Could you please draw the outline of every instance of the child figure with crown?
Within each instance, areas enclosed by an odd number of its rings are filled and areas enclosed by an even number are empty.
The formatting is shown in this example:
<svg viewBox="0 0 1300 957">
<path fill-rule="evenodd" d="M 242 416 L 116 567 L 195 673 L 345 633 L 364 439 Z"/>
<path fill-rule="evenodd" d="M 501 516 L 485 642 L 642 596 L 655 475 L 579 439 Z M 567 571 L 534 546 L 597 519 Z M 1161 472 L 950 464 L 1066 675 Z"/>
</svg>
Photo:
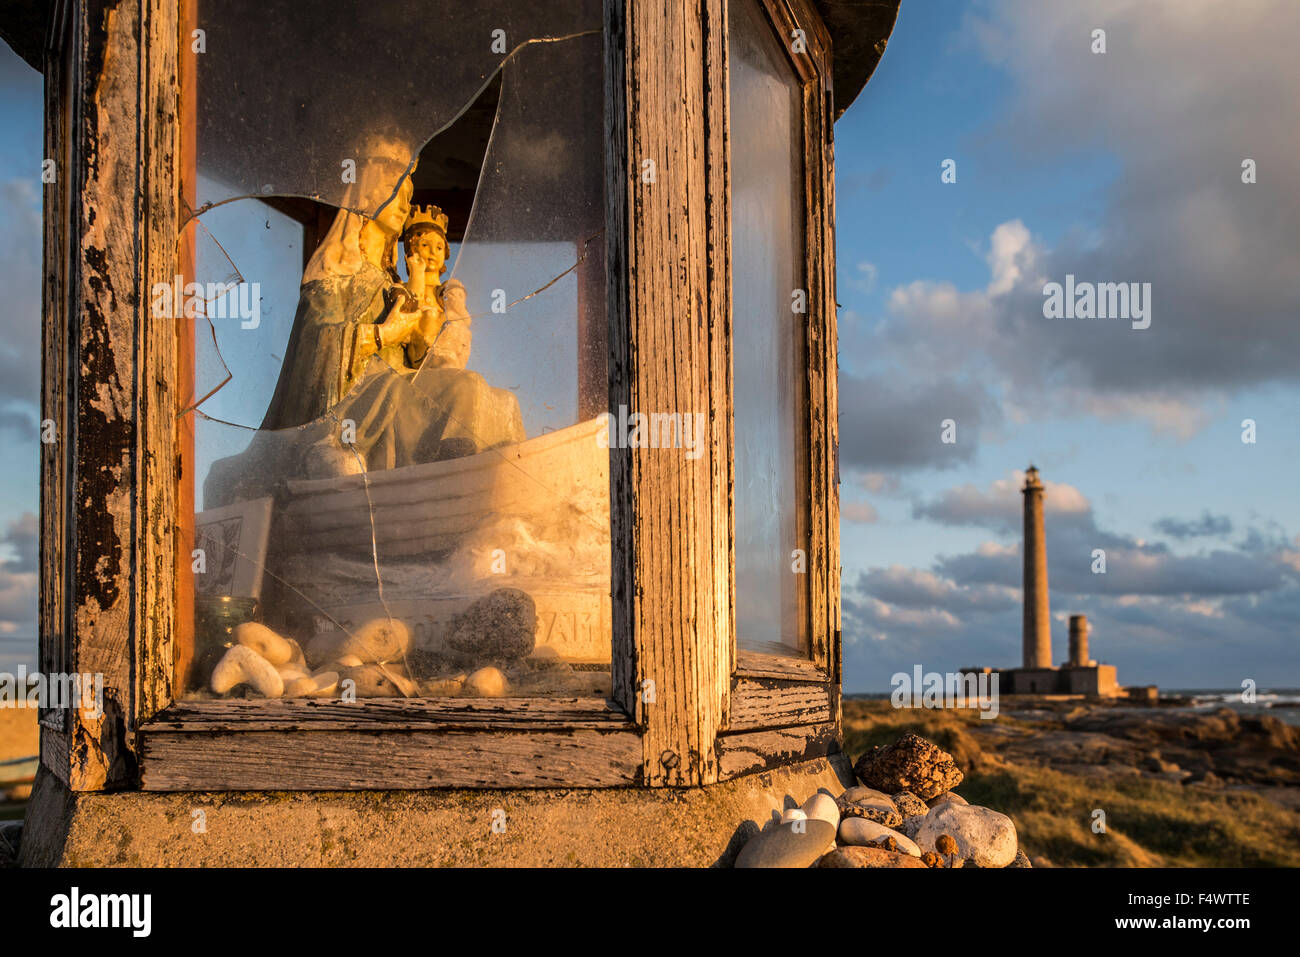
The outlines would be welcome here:
<svg viewBox="0 0 1300 957">
<path fill-rule="evenodd" d="M 414 206 L 403 233 L 402 240 L 409 279 L 406 285 L 420 308 L 420 318 L 411 331 L 406 343 L 407 358 L 415 368 L 422 363 L 432 367 L 447 366 L 463 369 L 468 361 L 471 338 L 470 330 L 471 320 L 466 305 L 464 285 L 454 278 L 443 283 L 442 278 L 446 271 L 449 246 L 447 235 L 448 216 L 438 207 L 431 205 L 426 208 Z"/>
</svg>

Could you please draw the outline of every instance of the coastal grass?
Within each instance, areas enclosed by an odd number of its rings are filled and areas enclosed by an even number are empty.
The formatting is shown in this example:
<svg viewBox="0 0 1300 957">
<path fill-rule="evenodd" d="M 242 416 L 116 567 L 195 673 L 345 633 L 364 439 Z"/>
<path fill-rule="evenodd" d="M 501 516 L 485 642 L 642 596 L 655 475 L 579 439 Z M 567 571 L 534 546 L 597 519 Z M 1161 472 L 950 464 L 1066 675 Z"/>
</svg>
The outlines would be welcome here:
<svg viewBox="0 0 1300 957">
<path fill-rule="evenodd" d="M 906 731 L 922 735 L 951 753 L 967 777 L 956 790 L 970 802 L 1006 813 L 1014 820 L 1022 847 L 1031 858 L 1045 858 L 1056 866 L 1115 867 L 1237 867 L 1300 866 L 1300 814 L 1252 792 L 1178 784 L 1145 776 L 1111 776 L 1103 766 L 1094 773 L 1068 773 L 1035 764 L 1016 763 L 998 756 L 988 738 L 977 742 L 971 728 L 980 722 L 977 711 L 894 709 L 886 702 L 844 701 L 845 748 L 853 760 L 870 747 L 891 742 Z M 996 719 L 1018 729 L 1032 730 L 1034 724 L 1003 715 Z M 1094 823 L 1103 819 L 1095 812 L 1104 812 L 1105 832 L 1094 832 Z"/>
</svg>

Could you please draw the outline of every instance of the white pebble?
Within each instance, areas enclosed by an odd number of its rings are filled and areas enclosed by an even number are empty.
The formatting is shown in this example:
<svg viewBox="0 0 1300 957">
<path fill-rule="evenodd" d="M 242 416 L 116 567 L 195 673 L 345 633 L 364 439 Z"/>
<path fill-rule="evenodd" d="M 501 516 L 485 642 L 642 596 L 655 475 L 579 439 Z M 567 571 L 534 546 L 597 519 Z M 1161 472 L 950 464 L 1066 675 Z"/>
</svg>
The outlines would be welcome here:
<svg viewBox="0 0 1300 957">
<path fill-rule="evenodd" d="M 269 698 L 279 698 L 283 693 L 285 684 L 273 665 L 246 645 L 236 644 L 229 649 L 214 668 L 211 678 L 211 689 L 218 694 L 224 694 L 240 684 L 247 684 L 260 694 Z"/>
<path fill-rule="evenodd" d="M 308 672 L 303 668 L 291 662 L 277 667 L 277 672 L 280 676 L 287 686 L 293 682 L 310 676 Z"/>
<path fill-rule="evenodd" d="M 802 805 L 802 810 L 807 818 L 826 821 L 836 828 L 840 822 L 840 812 L 834 799 L 829 795 L 819 790 Z"/>
<path fill-rule="evenodd" d="M 850 845 L 865 846 L 884 843 L 887 839 L 892 838 L 896 841 L 899 851 L 917 857 L 921 856 L 921 849 L 914 841 L 897 831 L 865 818 L 857 817 L 850 817 L 843 820 L 840 824 L 838 835 L 841 843 Z"/>
<path fill-rule="evenodd" d="M 336 690 L 339 682 L 339 674 L 335 672 L 321 672 L 313 676 L 305 676 L 293 682 L 287 686 L 284 693 L 285 697 L 314 697 L 330 695 Z"/>
<path fill-rule="evenodd" d="M 288 663 L 293 656 L 293 647 L 288 640 L 266 626 L 256 622 L 245 622 L 236 626 L 232 633 L 235 643 L 249 648 L 272 665 L 277 666 Z"/>
<path fill-rule="evenodd" d="M 482 697 L 501 697 L 505 695 L 508 689 L 508 683 L 506 677 L 499 669 L 490 666 L 479 669 L 471 674 L 466 681 L 465 688 L 472 694 Z"/>
<path fill-rule="evenodd" d="M 410 646 L 410 631 L 404 623 L 396 619 L 383 617 L 371 620 L 349 634 L 337 631 L 324 633 L 311 640 L 308 649 L 308 658 L 315 662 L 340 660 L 354 656 L 363 663 L 374 663 L 400 660 Z"/>
</svg>

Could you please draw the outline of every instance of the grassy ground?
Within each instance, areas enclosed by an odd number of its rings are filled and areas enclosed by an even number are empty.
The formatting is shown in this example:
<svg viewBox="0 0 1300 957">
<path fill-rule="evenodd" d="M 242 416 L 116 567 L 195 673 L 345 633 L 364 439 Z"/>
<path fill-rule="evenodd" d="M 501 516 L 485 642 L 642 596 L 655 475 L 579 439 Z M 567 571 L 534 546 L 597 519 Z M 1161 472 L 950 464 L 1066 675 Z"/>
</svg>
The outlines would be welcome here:
<svg viewBox="0 0 1300 957">
<path fill-rule="evenodd" d="M 33 708 L 22 708 L 0 707 L 0 761 L 29 757 L 37 754 L 39 747 L 37 724 L 37 710 Z M 0 821 L 22 819 L 26 801 L 6 801 L 5 788 L 0 784 Z"/>
<path fill-rule="evenodd" d="M 996 740 L 981 734 L 975 711 L 894 709 L 886 702 L 844 702 L 845 747 L 854 761 L 868 747 L 891 742 L 907 731 L 924 736 L 952 754 L 967 777 L 956 790 L 971 803 L 990 807 L 1013 817 L 1022 846 L 1032 859 L 1045 858 L 1056 866 L 1300 866 L 1300 814 L 1253 793 L 1184 785 L 1144 777 L 1114 778 L 1099 774 L 1068 774 L 1040 766 L 1012 762 L 996 754 Z M 1094 810 L 1105 811 L 1105 833 L 1093 833 Z M 996 721 L 1033 727 L 1004 713 Z"/>
</svg>

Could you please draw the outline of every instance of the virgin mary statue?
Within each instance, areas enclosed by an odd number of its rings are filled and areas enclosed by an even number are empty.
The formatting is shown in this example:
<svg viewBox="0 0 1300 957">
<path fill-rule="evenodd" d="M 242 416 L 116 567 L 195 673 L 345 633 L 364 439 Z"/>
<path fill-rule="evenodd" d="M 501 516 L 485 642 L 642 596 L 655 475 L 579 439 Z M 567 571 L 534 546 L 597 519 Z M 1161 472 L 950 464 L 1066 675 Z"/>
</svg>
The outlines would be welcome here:
<svg viewBox="0 0 1300 957">
<path fill-rule="evenodd" d="M 418 365 L 409 355 L 425 356 L 425 345 L 410 342 L 419 320 L 419 302 L 402 283 L 395 267 L 396 248 L 409 213 L 413 184 L 400 146 L 379 142 L 360 171 L 332 225 L 304 271 L 298 307 L 276 387 L 260 429 L 244 453 L 214 462 L 205 484 L 205 508 L 272 492 L 287 478 L 323 478 L 422 463 L 479 452 L 525 438 L 517 399 L 506 390 L 491 388 L 477 373 L 461 368 L 433 377 L 415 377 Z"/>
<path fill-rule="evenodd" d="M 261 427 L 266 430 L 302 426 L 336 407 L 358 381 L 369 356 L 377 354 L 395 370 L 408 369 L 403 342 L 376 349 L 375 325 L 386 319 L 409 297 L 394 267 L 396 244 L 410 210 L 411 180 L 397 149 L 384 149 L 363 166 L 326 235 L 304 270 L 298 307 L 278 382 Z M 358 210 L 376 210 L 372 218 Z"/>
</svg>

